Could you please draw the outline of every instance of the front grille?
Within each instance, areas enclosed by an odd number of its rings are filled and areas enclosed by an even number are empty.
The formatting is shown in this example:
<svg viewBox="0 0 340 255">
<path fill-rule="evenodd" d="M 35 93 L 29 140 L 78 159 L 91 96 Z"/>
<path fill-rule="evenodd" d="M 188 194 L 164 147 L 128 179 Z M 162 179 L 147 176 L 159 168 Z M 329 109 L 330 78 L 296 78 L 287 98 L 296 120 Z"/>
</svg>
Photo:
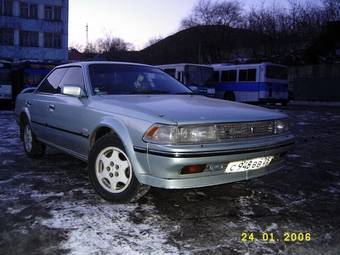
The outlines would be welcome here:
<svg viewBox="0 0 340 255">
<path fill-rule="evenodd" d="M 248 138 L 257 137 L 261 137 L 273 135 L 275 134 L 275 122 L 273 121 L 258 121 L 256 122 L 243 122 L 231 123 L 217 124 L 217 127 L 218 137 L 220 140 L 235 139 Z"/>
</svg>

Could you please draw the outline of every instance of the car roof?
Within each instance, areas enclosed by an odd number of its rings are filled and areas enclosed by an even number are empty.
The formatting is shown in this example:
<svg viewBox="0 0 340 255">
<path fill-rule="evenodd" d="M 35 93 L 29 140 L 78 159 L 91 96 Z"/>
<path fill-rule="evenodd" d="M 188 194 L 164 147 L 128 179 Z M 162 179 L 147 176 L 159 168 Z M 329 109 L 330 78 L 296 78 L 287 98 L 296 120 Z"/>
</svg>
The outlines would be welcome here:
<svg viewBox="0 0 340 255">
<path fill-rule="evenodd" d="M 153 66 L 145 64 L 140 63 L 126 62 L 107 61 L 83 61 L 81 62 L 74 62 L 57 66 L 58 68 L 63 67 L 76 66 L 74 65 L 81 66 L 87 66 L 91 64 L 112 64 L 129 65 L 144 66 L 153 67 Z"/>
</svg>

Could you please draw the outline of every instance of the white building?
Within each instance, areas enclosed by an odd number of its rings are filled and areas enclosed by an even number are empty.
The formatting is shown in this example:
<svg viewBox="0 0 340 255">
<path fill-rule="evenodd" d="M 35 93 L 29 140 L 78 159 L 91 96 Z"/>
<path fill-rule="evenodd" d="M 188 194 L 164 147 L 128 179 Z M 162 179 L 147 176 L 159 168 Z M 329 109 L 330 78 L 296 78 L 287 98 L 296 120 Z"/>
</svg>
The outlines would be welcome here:
<svg viewBox="0 0 340 255">
<path fill-rule="evenodd" d="M 65 61 L 68 59 L 68 0 L 0 0 L 0 59 L 15 60 L 29 59 L 40 60 Z"/>
</svg>

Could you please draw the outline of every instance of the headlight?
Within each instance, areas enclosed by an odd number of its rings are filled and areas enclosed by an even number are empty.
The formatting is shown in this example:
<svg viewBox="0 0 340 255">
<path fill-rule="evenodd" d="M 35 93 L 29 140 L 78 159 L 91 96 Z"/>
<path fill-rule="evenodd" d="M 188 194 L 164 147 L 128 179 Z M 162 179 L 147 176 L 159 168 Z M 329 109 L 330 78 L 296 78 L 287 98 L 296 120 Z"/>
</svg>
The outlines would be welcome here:
<svg viewBox="0 0 340 255">
<path fill-rule="evenodd" d="M 190 144 L 205 143 L 217 141 L 216 125 L 188 126 L 175 126 L 167 125 L 155 124 L 147 130 L 143 138 L 143 140 L 147 142 L 151 142 L 163 144 Z"/>
<path fill-rule="evenodd" d="M 286 119 L 282 119 L 280 120 L 275 120 L 275 126 L 274 133 L 277 134 L 281 134 L 287 132 L 288 132 L 289 128 L 288 121 Z"/>
</svg>

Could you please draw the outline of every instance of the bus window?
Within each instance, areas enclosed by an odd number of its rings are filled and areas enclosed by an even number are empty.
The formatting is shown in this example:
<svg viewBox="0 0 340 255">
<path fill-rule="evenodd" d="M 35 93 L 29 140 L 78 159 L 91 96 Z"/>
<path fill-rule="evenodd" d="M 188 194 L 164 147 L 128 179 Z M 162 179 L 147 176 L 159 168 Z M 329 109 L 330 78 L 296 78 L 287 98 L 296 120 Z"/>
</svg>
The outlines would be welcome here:
<svg viewBox="0 0 340 255">
<path fill-rule="evenodd" d="M 182 72 L 178 72 L 178 73 L 177 77 L 178 75 L 177 79 L 178 77 L 178 81 L 182 82 L 182 78 L 183 74 Z"/>
<path fill-rule="evenodd" d="M 185 68 L 186 84 L 191 85 L 195 84 L 196 85 L 204 85 L 211 80 L 213 73 L 213 68 L 204 66 L 186 65 Z"/>
<path fill-rule="evenodd" d="M 221 77 L 221 81 L 224 82 L 235 82 L 236 80 L 237 73 L 236 70 L 230 70 L 228 71 L 222 71 Z"/>
<path fill-rule="evenodd" d="M 239 70 L 239 79 L 240 83 L 242 81 L 256 81 L 256 69 L 241 69 L 243 70 Z"/>
<path fill-rule="evenodd" d="M 164 73 L 165 72 L 175 78 L 176 78 L 176 69 L 164 69 Z"/>
<path fill-rule="evenodd" d="M 270 65 L 269 64 L 266 68 L 266 78 L 273 79 L 277 79 L 286 80 L 288 79 L 288 75 L 287 68 L 285 67 Z"/>
<path fill-rule="evenodd" d="M 220 81 L 219 76 L 219 71 L 214 71 L 212 76 L 212 80 L 215 82 L 219 82 Z"/>
</svg>

